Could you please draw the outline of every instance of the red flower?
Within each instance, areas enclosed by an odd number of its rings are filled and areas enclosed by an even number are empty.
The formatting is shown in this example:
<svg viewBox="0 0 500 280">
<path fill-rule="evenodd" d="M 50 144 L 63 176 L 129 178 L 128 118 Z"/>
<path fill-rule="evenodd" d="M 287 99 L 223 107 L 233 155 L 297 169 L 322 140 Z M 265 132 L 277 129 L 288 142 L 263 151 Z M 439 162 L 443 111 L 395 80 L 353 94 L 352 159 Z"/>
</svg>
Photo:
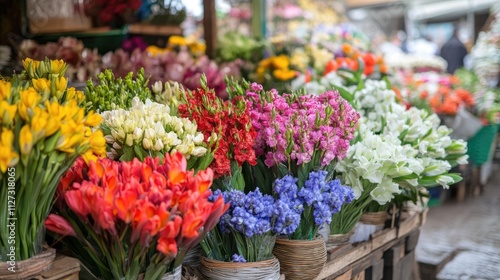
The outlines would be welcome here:
<svg viewBox="0 0 500 280">
<path fill-rule="evenodd" d="M 54 214 L 49 214 L 49 215 L 45 221 L 45 225 L 47 229 L 63 236 L 76 236 L 75 230 L 73 228 L 69 222 L 62 217 L 58 215 Z"/>
</svg>

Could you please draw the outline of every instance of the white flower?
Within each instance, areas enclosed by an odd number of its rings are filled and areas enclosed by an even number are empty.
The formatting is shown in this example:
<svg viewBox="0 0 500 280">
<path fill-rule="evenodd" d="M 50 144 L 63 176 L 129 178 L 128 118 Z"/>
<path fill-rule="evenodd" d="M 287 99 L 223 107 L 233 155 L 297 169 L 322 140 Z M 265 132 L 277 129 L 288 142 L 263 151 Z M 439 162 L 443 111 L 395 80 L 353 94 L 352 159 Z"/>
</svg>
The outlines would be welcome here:
<svg viewBox="0 0 500 280">
<path fill-rule="evenodd" d="M 376 186 L 370 193 L 371 197 L 381 205 L 384 205 L 391 201 L 394 197 L 394 194 L 399 194 L 402 190 L 400 189 L 398 184 L 393 182 L 390 180 L 385 180 Z"/>
<path fill-rule="evenodd" d="M 452 177 L 444 175 L 440 175 L 442 176 L 438 176 L 437 180 L 436 180 L 443 188 L 448 189 L 450 184 L 453 184 L 455 181 Z"/>
<path fill-rule="evenodd" d="M 469 163 L 468 162 L 469 155 L 465 155 L 460 157 L 456 160 L 457 162 L 457 163 L 461 165 L 465 165 Z"/>
<path fill-rule="evenodd" d="M 142 141 L 142 146 L 143 144 L 144 149 L 149 150 L 150 150 L 152 145 L 151 142 L 148 138 L 144 138 Z"/>
<path fill-rule="evenodd" d="M 153 148 L 153 150 L 157 151 L 161 151 L 163 148 L 164 147 L 163 143 L 161 139 L 157 139 Z"/>
<path fill-rule="evenodd" d="M 205 153 L 206 155 L 207 149 L 204 147 L 197 146 L 199 147 L 195 147 L 192 152 L 191 155 L 196 156 L 194 157 L 199 157 L 204 155 Z"/>
<path fill-rule="evenodd" d="M 152 89 L 155 94 L 160 94 L 162 92 L 163 88 L 162 82 L 160 81 L 158 81 L 153 84 Z"/>
</svg>

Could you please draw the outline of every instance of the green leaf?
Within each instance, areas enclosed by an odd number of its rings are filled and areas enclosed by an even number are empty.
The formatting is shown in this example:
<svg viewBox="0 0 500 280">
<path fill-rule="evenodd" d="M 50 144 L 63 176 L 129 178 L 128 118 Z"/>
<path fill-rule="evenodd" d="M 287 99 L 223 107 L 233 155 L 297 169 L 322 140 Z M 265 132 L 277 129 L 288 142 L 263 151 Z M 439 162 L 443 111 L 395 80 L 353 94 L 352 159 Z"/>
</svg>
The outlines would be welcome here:
<svg viewBox="0 0 500 280">
<path fill-rule="evenodd" d="M 354 99 L 354 94 L 351 93 L 347 90 L 341 86 L 332 85 L 339 93 L 341 96 L 343 98 L 351 104 L 353 104 L 352 103 Z"/>
<path fill-rule="evenodd" d="M 134 149 L 132 147 L 124 145 L 122 148 L 123 153 L 120 157 L 119 160 L 122 161 L 132 161 L 134 157 Z"/>
<path fill-rule="evenodd" d="M 133 148 L 134 153 L 135 151 L 135 155 L 140 161 L 144 161 L 144 160 L 148 155 L 148 153 L 143 147 L 138 145 L 134 145 Z"/>
</svg>

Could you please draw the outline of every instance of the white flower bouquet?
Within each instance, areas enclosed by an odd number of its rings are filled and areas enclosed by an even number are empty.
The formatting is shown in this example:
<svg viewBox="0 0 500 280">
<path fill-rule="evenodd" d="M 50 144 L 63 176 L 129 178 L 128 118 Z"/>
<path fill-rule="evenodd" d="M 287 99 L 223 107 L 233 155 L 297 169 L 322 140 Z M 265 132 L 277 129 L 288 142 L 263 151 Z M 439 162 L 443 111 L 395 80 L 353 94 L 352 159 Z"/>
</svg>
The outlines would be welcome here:
<svg viewBox="0 0 500 280">
<path fill-rule="evenodd" d="M 112 159 L 118 159 L 122 161 L 129 161 L 136 157 L 142 160 L 147 156 L 158 157 L 162 158 L 167 153 L 181 152 L 188 160 L 188 164 L 192 169 L 197 161 L 196 169 L 202 169 L 207 167 L 213 159 L 213 155 L 204 142 L 204 135 L 197 130 L 197 125 L 188 119 L 170 115 L 170 109 L 168 106 L 147 100 L 144 104 L 137 97 L 132 100 L 132 108 L 128 110 L 120 109 L 110 111 L 106 111 L 101 114 L 104 120 L 101 126 L 104 133 L 108 146 L 107 156 Z"/>
</svg>

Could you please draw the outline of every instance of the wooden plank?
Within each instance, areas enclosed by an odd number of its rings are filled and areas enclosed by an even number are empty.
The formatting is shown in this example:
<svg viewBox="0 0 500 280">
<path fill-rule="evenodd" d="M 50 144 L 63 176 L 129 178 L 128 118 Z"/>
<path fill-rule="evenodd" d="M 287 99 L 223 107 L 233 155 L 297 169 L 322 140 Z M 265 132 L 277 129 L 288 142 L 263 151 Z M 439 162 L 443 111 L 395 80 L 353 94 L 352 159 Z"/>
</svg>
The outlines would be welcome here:
<svg viewBox="0 0 500 280">
<path fill-rule="evenodd" d="M 334 247 L 328 247 L 327 245 L 328 261 L 332 259 L 335 259 L 341 256 L 345 255 L 349 252 L 355 250 L 355 247 L 351 244 L 347 244 L 343 245 Z"/>
<path fill-rule="evenodd" d="M 403 237 L 412 231 L 420 226 L 420 215 L 413 215 L 404 221 L 402 221 L 398 230 L 398 234 L 397 237 L 399 238 Z"/>
<path fill-rule="evenodd" d="M 384 260 L 379 260 L 379 261 L 374 263 L 370 269 L 371 271 L 371 278 L 367 280 L 379 280 L 383 278 L 384 276 Z"/>
<path fill-rule="evenodd" d="M 355 249 L 344 255 L 334 259 L 330 259 L 325 265 L 321 273 L 316 279 L 323 279 L 337 272 L 353 263 L 358 260 L 371 253 L 372 249 L 371 246 L 371 242 L 363 242 L 354 247 Z"/>
<path fill-rule="evenodd" d="M 132 24 L 128 26 L 128 31 L 130 34 L 153 35 L 158 36 L 181 35 L 182 35 L 182 30 L 180 26 L 174 26 L 158 25 L 139 23 L 141 24 Z"/>
<path fill-rule="evenodd" d="M 388 250 L 384 253 L 384 258 L 385 266 L 387 267 L 395 266 L 404 257 L 405 253 L 404 246 L 405 248 L 404 243 L 402 243 L 394 246 Z"/>
<path fill-rule="evenodd" d="M 346 272 L 339 276 L 333 279 L 338 280 L 351 280 L 352 274 L 352 270 L 350 269 L 346 271 Z"/>
<path fill-rule="evenodd" d="M 421 226 L 425 224 L 427 219 L 428 211 L 429 213 L 429 208 L 427 208 L 422 212 L 420 214 L 420 224 Z"/>
<path fill-rule="evenodd" d="M 216 15 L 215 0 L 203 0 L 204 10 L 204 16 L 203 20 L 204 26 L 204 36 L 206 44 L 206 53 L 209 58 L 214 58 L 217 47 L 217 43 L 218 39 L 217 34 L 217 24 Z"/>
<path fill-rule="evenodd" d="M 409 252 L 414 251 L 418 242 L 419 237 L 420 233 L 420 230 L 416 229 L 418 230 L 415 230 L 406 237 L 405 246 L 405 250 L 406 254 L 411 253 Z"/>
<path fill-rule="evenodd" d="M 372 234 L 372 240 L 371 238 L 372 248 L 373 250 L 381 247 L 391 241 L 396 239 L 397 235 L 397 231 L 396 227 L 391 229 L 386 229 L 376 233 Z"/>
<path fill-rule="evenodd" d="M 412 278 L 413 271 L 415 259 L 415 252 L 413 251 L 404 257 L 401 261 L 401 275 L 399 279 L 404 280 L 411 280 Z"/>
<path fill-rule="evenodd" d="M 65 256 L 61 256 L 56 258 L 51 269 L 43 272 L 35 279 L 46 280 L 69 280 L 78 279 L 78 275 L 80 270 L 80 264 L 77 259 Z"/>
<path fill-rule="evenodd" d="M 360 273 L 353 277 L 353 280 L 365 280 L 365 275 L 364 271 Z"/>
</svg>

